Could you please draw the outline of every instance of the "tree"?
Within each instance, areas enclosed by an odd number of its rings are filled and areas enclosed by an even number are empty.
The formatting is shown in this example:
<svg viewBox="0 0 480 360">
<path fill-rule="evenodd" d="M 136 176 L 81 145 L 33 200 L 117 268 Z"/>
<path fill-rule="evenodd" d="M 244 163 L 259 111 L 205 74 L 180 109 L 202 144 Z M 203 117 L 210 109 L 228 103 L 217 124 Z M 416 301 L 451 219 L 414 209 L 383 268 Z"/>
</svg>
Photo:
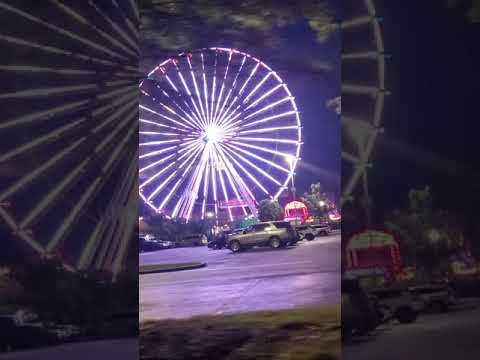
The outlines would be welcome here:
<svg viewBox="0 0 480 360">
<path fill-rule="evenodd" d="M 429 280 L 441 271 L 439 270 L 445 270 L 447 266 L 449 252 L 450 234 L 448 222 L 448 214 L 436 207 L 430 189 L 427 185 L 424 189 L 411 189 L 408 194 L 408 207 L 403 210 L 394 210 L 390 217 L 385 221 L 385 226 L 396 233 L 400 237 L 401 241 L 400 245 L 402 256 L 407 263 L 416 264 L 417 268 L 424 272 L 424 276 Z"/>
<path fill-rule="evenodd" d="M 263 222 L 266 221 L 277 221 L 283 219 L 283 210 L 281 206 L 278 201 L 268 199 L 264 199 L 259 202 L 258 209 L 259 220 Z"/>
<path fill-rule="evenodd" d="M 328 211 L 331 205 L 330 201 L 323 190 L 320 182 L 318 182 L 310 185 L 310 191 L 305 193 L 301 199 L 306 205 L 310 214 L 311 215 L 318 218 L 323 218 Z"/>
<path fill-rule="evenodd" d="M 480 0 L 445 0 L 445 5 L 449 8 L 459 8 L 465 12 L 467 20 L 471 23 L 475 23 L 480 22 Z"/>
</svg>

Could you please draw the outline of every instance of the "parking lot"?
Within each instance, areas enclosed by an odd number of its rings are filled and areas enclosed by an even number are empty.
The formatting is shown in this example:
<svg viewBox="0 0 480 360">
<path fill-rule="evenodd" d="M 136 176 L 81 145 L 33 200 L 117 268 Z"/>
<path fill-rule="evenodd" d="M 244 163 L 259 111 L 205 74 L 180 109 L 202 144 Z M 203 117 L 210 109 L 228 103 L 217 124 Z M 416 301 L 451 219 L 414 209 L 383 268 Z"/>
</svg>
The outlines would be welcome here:
<svg viewBox="0 0 480 360">
<path fill-rule="evenodd" d="M 282 249 L 259 248 L 235 254 L 228 250 L 211 250 L 206 247 L 197 247 L 170 249 L 140 254 L 140 265 L 164 263 L 176 263 L 197 261 L 207 263 L 207 267 L 200 269 L 176 272 L 141 275 L 139 283 L 140 293 L 140 320 L 174 318 L 184 318 L 196 315 L 209 314 L 222 314 L 260 310 L 290 308 L 304 305 L 323 304 L 340 304 L 340 233 L 324 237 L 318 237 L 312 241 L 303 241 L 293 247 Z"/>
<path fill-rule="evenodd" d="M 437 360 L 456 359 L 470 359 L 479 358 L 480 350 L 480 344 L 478 336 L 478 332 L 480 321 L 480 309 L 476 300 L 469 300 L 465 305 L 457 307 L 446 313 L 422 315 L 413 324 L 400 324 L 396 322 L 381 326 L 368 336 L 354 338 L 342 347 L 342 359 L 347 360 L 387 359 L 391 360 L 404 359 L 416 360 L 421 359 L 433 359 Z"/>
</svg>

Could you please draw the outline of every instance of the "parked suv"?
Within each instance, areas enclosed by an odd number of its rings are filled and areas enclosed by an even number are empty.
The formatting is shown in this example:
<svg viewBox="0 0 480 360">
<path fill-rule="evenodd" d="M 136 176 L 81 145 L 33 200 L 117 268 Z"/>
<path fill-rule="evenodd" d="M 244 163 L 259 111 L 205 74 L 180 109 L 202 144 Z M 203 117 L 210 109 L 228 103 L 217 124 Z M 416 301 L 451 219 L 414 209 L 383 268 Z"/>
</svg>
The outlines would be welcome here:
<svg viewBox="0 0 480 360">
<path fill-rule="evenodd" d="M 372 294 L 376 296 L 380 306 L 384 314 L 384 320 L 392 319 L 396 319 L 401 323 L 411 323 L 416 321 L 419 313 L 423 308 L 423 304 L 412 296 L 408 289 L 400 288 L 378 288 L 372 290 Z"/>
<path fill-rule="evenodd" d="M 233 252 L 238 252 L 242 250 L 256 246 L 269 246 L 274 249 L 277 249 L 290 244 L 296 243 L 299 239 L 297 233 L 288 222 L 265 222 L 261 223 L 255 224 L 245 229 L 241 234 L 234 234 L 230 236 L 227 243 L 227 247 Z"/>
<path fill-rule="evenodd" d="M 415 300 L 422 303 L 424 309 L 434 312 L 447 312 L 450 305 L 454 305 L 456 301 L 452 290 L 446 285 L 425 285 L 423 286 L 410 287 L 409 291 Z"/>
</svg>

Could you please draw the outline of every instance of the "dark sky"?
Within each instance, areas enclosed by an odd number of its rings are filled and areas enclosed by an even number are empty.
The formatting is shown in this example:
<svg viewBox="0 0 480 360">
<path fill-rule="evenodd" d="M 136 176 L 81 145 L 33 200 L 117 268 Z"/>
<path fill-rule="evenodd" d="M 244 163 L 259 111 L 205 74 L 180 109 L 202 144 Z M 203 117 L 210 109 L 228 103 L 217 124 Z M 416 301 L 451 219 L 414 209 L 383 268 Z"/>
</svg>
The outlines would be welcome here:
<svg viewBox="0 0 480 360">
<path fill-rule="evenodd" d="M 303 138 L 304 144 L 301 155 L 302 161 L 297 169 L 296 186 L 301 194 L 308 189 L 309 185 L 314 182 L 320 181 L 327 191 L 340 195 L 340 153 L 341 149 L 340 128 L 340 122 L 336 113 L 326 107 L 326 101 L 340 94 L 340 66 L 339 62 L 340 42 L 340 34 L 334 34 L 326 43 L 319 43 L 315 41 L 315 35 L 305 26 L 300 25 L 287 30 L 286 37 L 289 41 L 285 52 L 296 54 L 296 58 L 301 62 L 310 59 L 315 59 L 329 63 L 331 70 L 317 73 L 306 70 L 293 70 L 285 72 L 284 78 L 295 97 L 301 116 L 303 128 Z"/>
<path fill-rule="evenodd" d="M 405 1 L 385 1 L 380 12 L 384 19 L 383 25 L 386 49 L 394 56 L 388 63 L 387 74 L 387 86 L 392 92 L 386 103 L 384 122 L 386 133 L 377 146 L 374 161 L 375 169 L 371 176 L 371 184 L 377 215 L 406 203 L 408 190 L 413 187 L 423 187 L 429 183 L 444 208 L 454 207 L 469 212 L 478 204 L 480 189 L 479 153 L 478 148 L 480 77 L 480 32 L 479 25 L 471 25 L 467 23 L 463 12 L 444 8 L 441 1 L 409 0 Z"/>
</svg>

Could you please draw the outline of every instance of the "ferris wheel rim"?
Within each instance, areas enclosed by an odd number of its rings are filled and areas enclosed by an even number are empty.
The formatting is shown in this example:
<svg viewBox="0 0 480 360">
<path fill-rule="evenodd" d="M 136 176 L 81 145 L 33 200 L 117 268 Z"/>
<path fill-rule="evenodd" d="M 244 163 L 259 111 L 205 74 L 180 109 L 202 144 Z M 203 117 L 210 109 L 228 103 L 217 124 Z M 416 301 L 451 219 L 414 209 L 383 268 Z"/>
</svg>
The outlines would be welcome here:
<svg viewBox="0 0 480 360">
<path fill-rule="evenodd" d="M 278 136 L 276 139 L 266 138 L 253 138 L 249 136 L 243 136 L 243 138 L 237 138 L 237 143 L 232 140 L 225 151 L 227 156 L 231 156 L 229 152 L 237 150 L 252 157 L 252 150 L 258 151 L 259 149 L 255 145 L 256 142 L 261 142 L 290 143 L 295 146 L 295 150 L 286 155 L 293 157 L 288 174 L 283 181 L 278 184 L 278 189 L 272 194 L 268 193 L 270 198 L 277 200 L 294 176 L 295 172 L 300 156 L 302 142 L 301 123 L 299 112 L 294 98 L 287 85 L 283 80 L 272 68 L 262 61 L 254 56 L 245 52 L 233 48 L 217 47 L 208 47 L 189 51 L 185 51 L 162 61 L 148 73 L 147 77 L 143 79 L 139 82 L 139 89 L 144 96 L 149 96 L 151 95 L 141 90 L 144 83 L 160 71 L 164 74 L 166 66 L 173 64 L 179 72 L 176 62 L 178 58 L 186 58 L 191 72 L 192 68 L 190 60 L 194 54 L 200 54 L 202 61 L 202 69 L 205 82 L 205 70 L 203 60 L 204 52 L 215 52 L 215 67 L 217 54 L 218 53 L 230 55 L 223 79 L 219 78 L 222 82 L 222 87 L 220 91 L 220 100 L 221 98 L 231 58 L 235 55 L 242 57 L 242 63 L 238 70 L 232 87 L 235 87 L 237 78 L 241 71 L 244 63 L 248 60 L 253 61 L 255 65 L 253 72 L 245 82 L 240 90 L 240 95 L 243 90 L 254 73 L 261 67 L 261 71 L 266 71 L 267 75 L 262 80 L 245 99 L 244 102 L 250 100 L 249 96 L 265 82 L 268 77 L 272 77 L 278 83 L 277 88 L 281 88 L 287 95 L 286 100 L 284 99 L 273 104 L 269 104 L 266 108 L 272 105 L 278 105 L 281 101 L 290 103 L 292 109 L 291 113 L 277 114 L 269 118 L 277 118 L 283 116 L 295 115 L 295 126 L 288 126 L 266 129 L 262 130 L 262 132 L 285 130 L 296 128 L 296 140 L 285 140 L 279 141 Z M 207 93 L 202 94 L 205 98 L 205 103 L 202 104 L 203 99 L 201 99 L 193 71 L 191 74 L 196 93 L 192 90 L 191 92 L 186 88 L 188 94 L 192 100 L 197 96 L 197 102 L 198 106 L 196 106 L 195 101 L 191 100 L 194 108 L 189 117 L 193 124 L 189 129 L 193 135 L 198 135 L 207 124 L 208 118 L 202 116 L 208 108 Z M 139 188 L 139 193 L 143 202 L 156 213 L 162 212 L 168 216 L 164 209 L 164 206 L 157 206 L 151 202 L 149 197 L 143 193 L 141 188 Z M 247 110 L 251 107 L 255 110 L 255 106 L 263 100 L 263 97 L 251 103 Z M 251 122 L 248 127 L 262 123 L 262 121 L 266 122 L 271 119 L 266 118 L 259 121 Z M 232 125 L 231 119 L 226 121 L 223 118 L 223 124 L 220 120 L 220 125 L 226 124 Z M 171 87 L 178 92 L 171 80 L 166 76 Z M 261 108 L 260 110 L 250 114 L 252 117 L 260 112 L 267 110 Z M 184 87 L 186 81 L 184 76 L 179 74 Z M 245 130 L 246 135 L 249 133 L 260 132 L 256 130 Z M 223 111 L 228 98 L 224 98 L 224 102 L 220 111 Z M 244 141 L 250 141 L 250 143 L 238 144 L 239 140 Z M 278 164 L 270 163 L 271 166 L 279 168 Z M 144 135 L 154 135 L 149 132 L 143 132 Z M 216 79 L 216 68 L 212 79 Z M 204 209 L 202 211 L 202 219 L 205 215 Z M 215 96 L 215 87 L 213 87 L 213 96 Z M 229 88 L 228 97 L 233 88 Z M 282 154 L 278 150 L 275 156 Z M 207 88 L 205 84 L 205 92 L 207 92 Z M 213 110 L 213 98 L 212 100 L 212 112 Z M 277 89 L 270 89 L 273 92 Z M 220 106 L 217 104 L 217 111 Z M 245 161 L 240 155 L 239 158 Z M 141 173 L 145 168 L 140 169 Z M 269 93 L 264 97 L 269 97 Z M 240 149 L 241 144 L 244 148 Z M 231 127 L 226 129 L 230 131 Z M 160 144 L 151 144 L 155 146 Z M 273 150 L 269 153 L 275 153 Z M 174 211 L 172 215 L 176 215 Z M 205 105 L 205 110 L 202 106 Z M 179 109 L 181 108 L 175 104 Z M 255 199 L 255 196 L 251 196 Z"/>
</svg>

